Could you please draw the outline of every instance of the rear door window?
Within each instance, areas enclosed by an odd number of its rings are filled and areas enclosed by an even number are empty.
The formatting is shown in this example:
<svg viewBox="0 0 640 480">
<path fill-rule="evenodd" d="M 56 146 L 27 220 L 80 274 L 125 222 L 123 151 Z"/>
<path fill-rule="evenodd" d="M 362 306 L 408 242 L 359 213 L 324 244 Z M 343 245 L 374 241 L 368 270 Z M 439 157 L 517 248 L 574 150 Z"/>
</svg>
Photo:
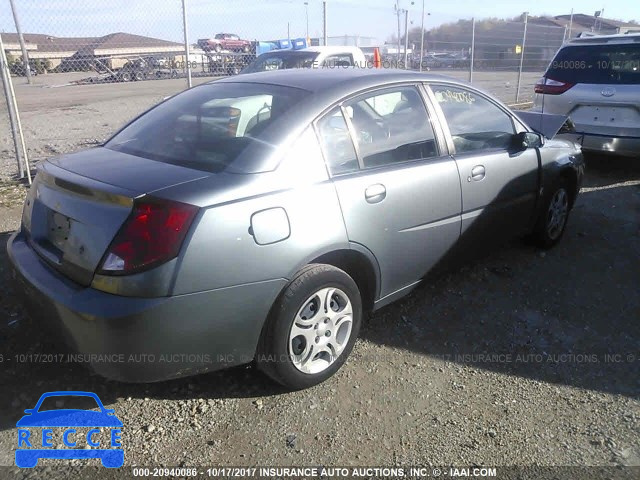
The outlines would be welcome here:
<svg viewBox="0 0 640 480">
<path fill-rule="evenodd" d="M 432 158 L 438 156 L 434 132 L 421 96 L 415 87 L 406 86 L 386 89 L 362 96 L 346 104 L 345 110 L 350 117 L 361 157 L 365 168 L 373 168 L 395 163 Z"/>
<path fill-rule="evenodd" d="M 629 84 L 636 85 L 640 84 L 640 44 L 583 45 L 567 46 L 560 50 L 547 70 L 546 76 L 552 79 L 573 84 L 583 83 L 590 84 Z"/>
</svg>

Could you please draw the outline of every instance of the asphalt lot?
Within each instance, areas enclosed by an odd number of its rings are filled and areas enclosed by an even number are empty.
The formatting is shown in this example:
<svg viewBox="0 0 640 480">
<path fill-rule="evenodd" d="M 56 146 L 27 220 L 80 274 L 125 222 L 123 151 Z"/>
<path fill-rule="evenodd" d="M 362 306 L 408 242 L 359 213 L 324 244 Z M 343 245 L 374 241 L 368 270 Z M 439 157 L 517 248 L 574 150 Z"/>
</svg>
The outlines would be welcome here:
<svg viewBox="0 0 640 480">
<path fill-rule="evenodd" d="M 519 240 L 503 246 L 490 255 L 419 288 L 409 296 L 371 315 L 349 361 L 333 379 L 309 390 L 288 394 L 272 384 L 250 366 L 152 385 L 132 385 L 106 381 L 71 361 L 43 361 L 34 354 L 50 353 L 66 357 L 67 349 L 56 343 L 25 312 L 15 293 L 4 248 L 0 255 L 0 466 L 14 464 L 15 424 L 25 408 L 32 408 L 42 392 L 65 389 L 96 392 L 124 423 L 125 465 L 167 466 L 222 465 L 587 465 L 640 467 L 640 297 L 640 161 L 589 157 L 587 180 L 570 219 L 564 240 L 553 250 L 544 253 Z M 62 77 L 38 76 L 36 86 L 16 85 L 31 155 L 35 160 L 93 145 L 140 112 L 184 87 L 184 79 L 132 83 L 57 87 Z M 19 224 L 24 188 L 9 181 L 15 172 L 4 124 L 0 123 L 0 230 L 2 245 Z M 509 101 L 514 92 L 515 74 L 477 72 L 479 85 Z M 521 90 L 537 80 L 538 74 L 531 74 Z"/>
</svg>

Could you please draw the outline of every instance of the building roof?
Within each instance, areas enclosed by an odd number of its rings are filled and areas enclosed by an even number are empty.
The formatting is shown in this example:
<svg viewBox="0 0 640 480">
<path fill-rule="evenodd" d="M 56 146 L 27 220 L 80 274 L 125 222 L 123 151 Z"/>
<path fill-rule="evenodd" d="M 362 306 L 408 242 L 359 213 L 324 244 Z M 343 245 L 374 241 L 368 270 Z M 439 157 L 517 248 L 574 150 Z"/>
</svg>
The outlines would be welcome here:
<svg viewBox="0 0 640 480">
<path fill-rule="evenodd" d="M 182 47 L 182 44 L 160 39 L 121 32 L 118 32 L 99 37 L 56 37 L 51 35 L 26 33 L 22 35 L 29 50 L 34 50 L 34 45 L 37 51 L 53 53 L 74 51 L 80 54 L 92 55 L 101 50 L 125 49 L 130 48 L 152 48 Z M 19 41 L 17 33 L 2 33 L 3 43 L 17 45 Z"/>
</svg>

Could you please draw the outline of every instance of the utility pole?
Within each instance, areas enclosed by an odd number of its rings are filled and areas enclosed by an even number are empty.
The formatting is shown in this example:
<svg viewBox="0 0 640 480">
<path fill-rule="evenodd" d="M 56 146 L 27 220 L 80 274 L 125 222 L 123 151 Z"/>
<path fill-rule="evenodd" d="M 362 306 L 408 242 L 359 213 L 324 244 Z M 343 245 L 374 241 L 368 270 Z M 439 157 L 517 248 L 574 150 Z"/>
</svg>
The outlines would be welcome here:
<svg viewBox="0 0 640 480">
<path fill-rule="evenodd" d="M 422 8 L 421 31 L 421 40 L 419 66 L 419 70 L 421 73 L 423 69 L 424 47 L 424 40 L 425 32 L 424 28 L 425 16 L 425 0 L 422 0 Z"/>
<path fill-rule="evenodd" d="M 28 84 L 32 84 L 32 78 L 30 66 L 26 48 L 25 43 L 21 29 L 17 11 L 15 7 L 14 0 L 10 0 L 10 4 L 19 41 L 22 53 L 22 57 L 24 65 L 25 72 L 27 79 Z"/>
<path fill-rule="evenodd" d="M 400 15 L 399 0 L 396 0 L 396 6 L 395 6 L 397 18 L 397 46 L 396 65 L 396 67 L 400 60 L 401 39 L 400 41 L 400 38 L 401 35 L 400 30 L 401 30 L 400 23 Z"/>
<path fill-rule="evenodd" d="M 405 9 L 405 35 L 404 56 L 404 68 L 407 69 L 408 67 L 408 15 L 409 11 Z"/>
<path fill-rule="evenodd" d="M 327 21 L 327 0 L 323 1 L 323 33 L 324 45 L 327 46 L 328 42 Z"/>
<path fill-rule="evenodd" d="M 309 35 L 309 24 L 308 7 L 308 3 L 306 0 L 304 3 L 305 7 L 306 25 L 306 36 L 307 42 L 310 42 Z"/>
</svg>

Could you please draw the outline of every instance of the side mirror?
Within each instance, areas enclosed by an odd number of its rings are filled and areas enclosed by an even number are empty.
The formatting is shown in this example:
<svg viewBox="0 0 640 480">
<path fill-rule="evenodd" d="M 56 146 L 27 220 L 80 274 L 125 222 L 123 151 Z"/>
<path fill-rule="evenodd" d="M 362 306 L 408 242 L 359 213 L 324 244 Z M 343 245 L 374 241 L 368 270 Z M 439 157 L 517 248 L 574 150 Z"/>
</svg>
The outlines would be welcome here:
<svg viewBox="0 0 640 480">
<path fill-rule="evenodd" d="M 32 414 L 34 413 L 34 409 L 26 409 L 25 408 L 24 413 L 28 414 Z"/>
<path fill-rule="evenodd" d="M 525 150 L 529 148 L 541 148 L 544 144 L 544 138 L 541 134 L 534 132 L 521 132 L 515 135 L 514 134 L 513 146 L 516 151 L 520 151 Z"/>
</svg>

